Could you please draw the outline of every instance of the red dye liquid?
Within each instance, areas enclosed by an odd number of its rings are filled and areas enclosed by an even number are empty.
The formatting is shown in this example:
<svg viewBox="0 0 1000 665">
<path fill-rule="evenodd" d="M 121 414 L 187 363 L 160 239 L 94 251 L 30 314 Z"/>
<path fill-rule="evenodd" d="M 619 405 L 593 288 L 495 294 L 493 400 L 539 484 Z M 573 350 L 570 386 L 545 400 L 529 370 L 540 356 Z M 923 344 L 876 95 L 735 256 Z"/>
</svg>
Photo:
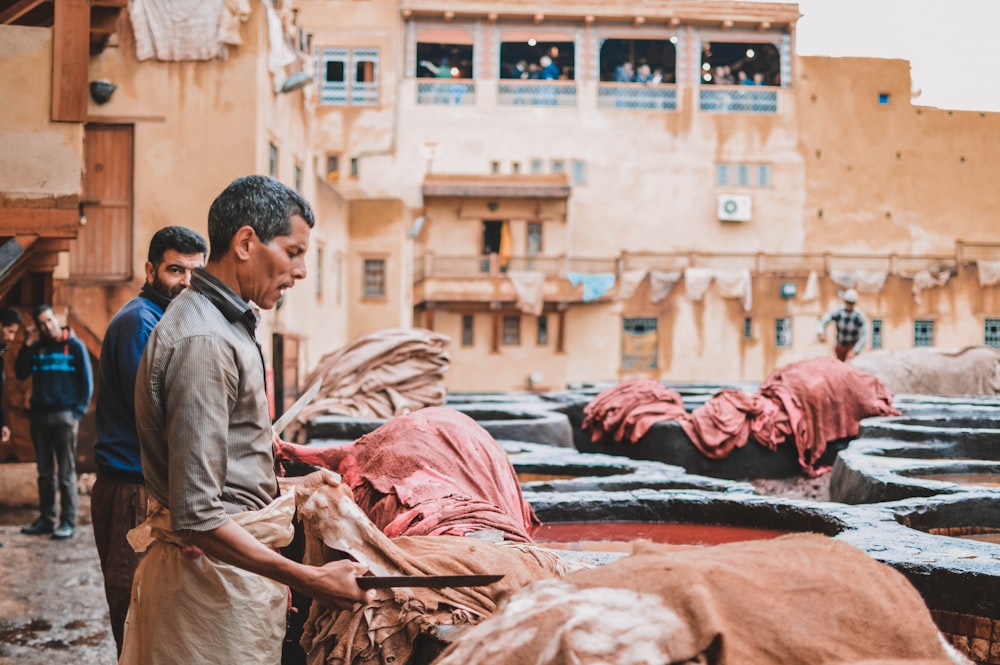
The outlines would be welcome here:
<svg viewBox="0 0 1000 665">
<path fill-rule="evenodd" d="M 536 542 L 550 548 L 573 550 L 598 551 L 616 551 L 631 552 L 631 541 L 642 539 L 665 544 L 710 546 L 724 543 L 775 538 L 789 532 L 768 529 L 696 524 L 634 522 L 569 522 L 565 523 L 546 523 L 536 528 L 530 535 Z"/>
</svg>

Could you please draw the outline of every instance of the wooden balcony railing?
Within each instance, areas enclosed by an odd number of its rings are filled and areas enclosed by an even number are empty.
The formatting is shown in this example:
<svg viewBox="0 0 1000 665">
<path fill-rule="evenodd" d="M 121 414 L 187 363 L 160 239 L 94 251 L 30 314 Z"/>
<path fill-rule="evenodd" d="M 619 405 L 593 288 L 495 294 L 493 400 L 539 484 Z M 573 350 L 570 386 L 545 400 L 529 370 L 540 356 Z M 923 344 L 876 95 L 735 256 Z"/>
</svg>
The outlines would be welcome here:
<svg viewBox="0 0 1000 665">
<path fill-rule="evenodd" d="M 454 279 L 499 278 L 509 271 L 537 271 L 553 279 L 567 279 L 570 273 L 613 273 L 620 277 L 624 271 L 647 270 L 676 271 L 691 267 L 725 270 L 748 270 L 754 275 L 805 276 L 811 272 L 826 275 L 834 271 L 860 271 L 883 272 L 891 275 L 910 276 L 927 268 L 936 273 L 942 269 L 955 269 L 962 262 L 968 263 L 977 260 L 1000 260 L 1000 244 L 976 243 L 959 243 L 954 255 L 850 254 L 844 253 L 740 253 L 712 252 L 624 253 L 615 257 L 539 256 L 513 256 L 502 260 L 497 254 L 455 256 L 426 253 L 415 263 L 414 280 L 417 284 L 426 279 Z"/>
</svg>

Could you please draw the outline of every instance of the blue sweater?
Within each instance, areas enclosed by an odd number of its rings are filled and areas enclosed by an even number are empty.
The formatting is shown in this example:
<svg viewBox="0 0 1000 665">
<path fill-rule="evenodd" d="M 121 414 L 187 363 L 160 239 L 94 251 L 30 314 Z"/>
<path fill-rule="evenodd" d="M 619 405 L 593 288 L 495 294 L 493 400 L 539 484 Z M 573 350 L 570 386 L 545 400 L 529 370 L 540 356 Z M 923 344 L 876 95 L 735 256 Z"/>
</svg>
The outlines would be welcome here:
<svg viewBox="0 0 1000 665">
<path fill-rule="evenodd" d="M 70 410 L 79 420 L 84 414 L 93 394 L 93 379 L 89 355 L 82 342 L 70 333 L 69 329 L 64 329 L 62 338 L 57 340 L 40 339 L 30 345 L 22 346 L 15 361 L 15 375 L 22 380 L 32 376 L 32 389 L 30 404 L 31 410 L 48 411 Z"/>
<path fill-rule="evenodd" d="M 96 407 L 96 425 L 95 462 L 101 472 L 123 482 L 143 483 L 139 443 L 136 428 L 134 405 L 134 391 L 137 372 L 148 338 L 163 315 L 164 310 L 169 301 L 146 285 L 141 294 L 124 305 L 110 322 L 103 339 L 100 372 L 101 384 Z"/>
</svg>

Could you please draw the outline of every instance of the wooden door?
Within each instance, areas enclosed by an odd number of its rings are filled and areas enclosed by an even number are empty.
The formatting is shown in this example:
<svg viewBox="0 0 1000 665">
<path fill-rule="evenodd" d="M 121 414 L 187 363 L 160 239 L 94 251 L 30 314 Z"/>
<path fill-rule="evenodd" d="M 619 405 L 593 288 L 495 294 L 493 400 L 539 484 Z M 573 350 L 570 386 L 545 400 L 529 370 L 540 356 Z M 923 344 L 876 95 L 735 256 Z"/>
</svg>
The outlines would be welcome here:
<svg viewBox="0 0 1000 665">
<path fill-rule="evenodd" d="M 133 159 L 134 129 L 132 125 L 108 125 L 90 124 L 85 129 L 85 173 L 83 179 L 81 209 L 87 223 L 80 227 L 77 239 L 73 242 L 70 253 L 70 278 L 75 281 L 110 282 L 127 281 L 132 277 L 133 209 Z"/>
</svg>

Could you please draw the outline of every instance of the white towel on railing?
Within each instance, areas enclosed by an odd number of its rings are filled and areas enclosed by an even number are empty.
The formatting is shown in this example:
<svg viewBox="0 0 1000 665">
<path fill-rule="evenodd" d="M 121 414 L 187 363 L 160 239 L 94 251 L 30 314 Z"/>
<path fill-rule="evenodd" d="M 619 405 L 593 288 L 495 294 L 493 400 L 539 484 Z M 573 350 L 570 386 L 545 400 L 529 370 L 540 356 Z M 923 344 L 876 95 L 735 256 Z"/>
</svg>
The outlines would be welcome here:
<svg viewBox="0 0 1000 665">
<path fill-rule="evenodd" d="M 829 272 L 829 276 L 832 281 L 843 288 L 854 288 L 857 282 L 857 276 L 855 272 L 836 269 L 831 269 Z"/>
<path fill-rule="evenodd" d="M 622 300 L 627 300 L 633 296 L 639 285 L 646 276 L 648 271 L 642 269 L 625 271 L 622 275 L 618 288 L 617 299 Z"/>
<path fill-rule="evenodd" d="M 814 270 L 809 273 L 804 290 L 800 298 L 801 302 L 810 302 L 818 299 L 820 294 L 818 273 Z"/>
<path fill-rule="evenodd" d="M 715 270 L 715 282 L 721 296 L 728 298 L 736 298 L 741 300 L 745 312 L 751 311 L 752 303 L 752 278 L 749 268 L 740 270 Z"/>
<path fill-rule="evenodd" d="M 682 271 L 669 271 L 649 270 L 650 288 L 650 302 L 655 304 L 664 300 L 669 294 L 677 282 L 679 282 L 683 275 Z"/>
<path fill-rule="evenodd" d="M 854 288 L 863 293 L 875 294 L 881 292 L 888 275 L 887 271 L 856 270 L 850 271 L 835 269 L 830 269 L 830 279 L 843 288 Z"/>
<path fill-rule="evenodd" d="M 684 272 L 687 296 L 692 302 L 700 302 L 703 298 L 715 276 L 714 270 L 702 268 L 686 268 Z"/>
<path fill-rule="evenodd" d="M 928 269 L 924 269 L 913 276 L 913 280 L 912 293 L 916 304 L 922 304 L 922 290 L 944 286 L 951 278 L 951 270 L 943 270 L 933 273 Z"/>
<path fill-rule="evenodd" d="M 507 271 L 506 275 L 511 281 L 518 297 L 517 306 L 524 313 L 537 316 L 542 314 L 544 303 L 543 291 L 545 280 L 545 273 L 537 271 Z"/>
<path fill-rule="evenodd" d="M 1000 261 L 989 261 L 977 260 L 978 279 L 980 287 L 987 286 L 992 286 L 1000 283 Z"/>
</svg>

